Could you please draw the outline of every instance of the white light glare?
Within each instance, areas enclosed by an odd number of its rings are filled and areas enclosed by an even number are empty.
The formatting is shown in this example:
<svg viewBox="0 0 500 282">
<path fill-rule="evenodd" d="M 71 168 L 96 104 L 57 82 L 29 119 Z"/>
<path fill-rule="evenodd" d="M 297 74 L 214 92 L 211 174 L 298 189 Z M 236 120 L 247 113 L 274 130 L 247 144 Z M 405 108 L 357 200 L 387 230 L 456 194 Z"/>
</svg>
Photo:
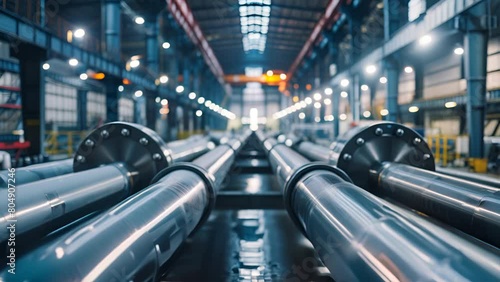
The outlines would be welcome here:
<svg viewBox="0 0 500 282">
<path fill-rule="evenodd" d="M 280 75 L 280 79 L 282 80 L 286 80 L 287 79 L 287 75 L 283 73 L 281 74 Z"/>
<path fill-rule="evenodd" d="M 203 113 L 201 110 L 197 110 L 196 112 L 196 116 L 199 117 L 201 117 Z"/>
<path fill-rule="evenodd" d="M 404 69 L 405 73 L 412 73 L 413 72 L 413 68 L 409 66 L 406 66 Z"/>
<path fill-rule="evenodd" d="M 349 84 L 350 83 L 348 79 L 342 79 L 340 83 L 341 86 L 343 87 L 347 87 Z"/>
<path fill-rule="evenodd" d="M 85 30 L 80 28 L 78 29 L 76 29 L 73 33 L 75 38 L 83 38 L 85 35 Z"/>
<path fill-rule="evenodd" d="M 50 68 L 50 64 L 46 63 L 44 63 L 42 67 L 44 70 L 49 70 Z"/>
<path fill-rule="evenodd" d="M 81 75 L 79 76 L 81 80 L 87 80 L 88 79 L 88 75 L 85 73 L 81 73 L 83 74 L 79 74 Z"/>
<path fill-rule="evenodd" d="M 197 101 L 199 104 L 203 104 L 205 102 L 205 98 L 203 97 L 199 97 Z"/>
<path fill-rule="evenodd" d="M 459 55 L 465 54 L 464 53 L 464 49 L 462 47 L 458 47 L 454 49 L 454 54 Z"/>
<path fill-rule="evenodd" d="M 446 108 L 453 108 L 457 106 L 457 103 L 452 101 L 453 102 L 446 102 L 445 105 Z"/>
<path fill-rule="evenodd" d="M 139 25 L 141 25 L 145 23 L 145 22 L 144 18 L 140 17 L 136 17 L 135 19 L 135 23 Z"/>
<path fill-rule="evenodd" d="M 191 100 L 194 100 L 196 97 L 196 93 L 195 92 L 191 92 L 188 94 L 188 98 Z"/>
<path fill-rule="evenodd" d="M 167 99 L 162 99 L 161 101 L 161 105 L 165 106 L 166 105 L 169 103 Z"/>
<path fill-rule="evenodd" d="M 305 119 L 305 115 L 306 117 L 305 113 L 301 112 L 301 114 L 300 112 L 298 116 L 299 118 L 300 119 L 302 120 Z"/>
<path fill-rule="evenodd" d="M 125 86 L 122 85 L 118 86 L 118 90 L 119 92 L 123 92 L 124 91 L 124 87 Z"/>
<path fill-rule="evenodd" d="M 432 41 L 432 37 L 429 35 L 425 35 L 423 36 L 419 39 L 419 43 L 421 46 L 425 46 L 430 44 Z"/>
<path fill-rule="evenodd" d="M 365 68 L 366 73 L 371 74 L 375 73 L 377 69 L 375 65 L 370 65 Z"/>
<path fill-rule="evenodd" d="M 134 93 L 135 97 L 137 97 L 138 98 L 143 96 L 143 91 L 139 90 L 138 90 Z"/>
<path fill-rule="evenodd" d="M 387 83 L 387 78 L 385 77 L 380 77 L 379 82 L 383 84 Z"/>
<path fill-rule="evenodd" d="M 310 97 L 306 97 L 304 100 L 307 105 L 308 103 L 308 105 L 312 103 L 312 99 Z"/>
<path fill-rule="evenodd" d="M 390 112 L 386 109 L 382 109 L 380 112 L 380 115 L 383 116 L 387 116 L 389 113 Z"/>
<path fill-rule="evenodd" d="M 347 115 L 345 114 L 340 114 L 339 117 L 340 120 L 346 120 L 347 119 Z"/>
<path fill-rule="evenodd" d="M 348 93 L 346 91 L 342 91 L 340 94 L 342 98 L 347 98 L 348 97 Z"/>
<path fill-rule="evenodd" d="M 70 66 L 76 66 L 80 63 L 79 62 L 77 59 L 73 58 L 68 61 L 68 62 Z"/>
<path fill-rule="evenodd" d="M 163 75 L 159 78 L 160 82 L 160 83 L 165 84 L 169 81 L 169 79 L 167 75 Z"/>
<path fill-rule="evenodd" d="M 361 85 L 361 90 L 364 91 L 368 91 L 369 89 L 368 85 Z"/>
<path fill-rule="evenodd" d="M 321 107 L 321 103 L 317 102 L 314 104 L 314 106 L 316 109 L 320 109 Z"/>
<path fill-rule="evenodd" d="M 315 93 L 313 96 L 314 100 L 318 101 L 322 99 L 322 95 L 319 93 Z"/>
<path fill-rule="evenodd" d="M 184 91 L 184 87 L 181 85 L 180 85 L 176 87 L 176 92 L 178 93 L 182 93 Z"/>
<path fill-rule="evenodd" d="M 416 106 L 411 106 L 410 108 L 409 106 L 409 111 L 410 113 L 414 113 L 419 111 L 419 108 Z"/>
<path fill-rule="evenodd" d="M 371 112 L 370 111 L 366 111 L 363 113 L 363 117 L 368 118 L 371 116 Z"/>
<path fill-rule="evenodd" d="M 324 93 L 327 95 L 332 95 L 333 91 L 332 88 L 325 88 Z"/>
<path fill-rule="evenodd" d="M 140 63 L 140 61 L 138 60 L 131 60 L 129 64 L 131 68 L 135 68 L 139 67 Z"/>
<path fill-rule="evenodd" d="M 327 105 L 331 105 L 331 100 L 327 98 L 328 99 L 324 99 L 324 104 Z"/>
<path fill-rule="evenodd" d="M 162 45 L 162 48 L 165 49 L 169 49 L 171 46 L 172 45 L 168 42 L 164 42 Z"/>
</svg>

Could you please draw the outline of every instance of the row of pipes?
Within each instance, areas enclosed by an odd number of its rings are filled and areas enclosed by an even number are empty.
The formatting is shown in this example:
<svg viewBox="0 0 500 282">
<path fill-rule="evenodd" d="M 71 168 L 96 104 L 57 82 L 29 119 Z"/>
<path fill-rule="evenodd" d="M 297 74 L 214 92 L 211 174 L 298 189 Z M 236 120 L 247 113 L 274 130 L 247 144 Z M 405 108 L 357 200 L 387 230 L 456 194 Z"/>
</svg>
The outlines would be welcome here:
<svg viewBox="0 0 500 282">
<path fill-rule="evenodd" d="M 424 140 L 412 130 L 396 123 L 384 123 L 352 130 L 327 148 L 294 136 L 283 137 L 259 132 L 255 135 L 266 152 L 283 192 L 285 207 L 295 224 L 311 242 L 336 281 L 380 280 L 385 281 L 439 280 L 468 281 L 492 281 L 500 279 L 500 187 L 491 185 L 479 184 L 434 172 L 434 159 Z M 73 160 L 50 163 L 18 169 L 16 173 L 23 183 L 17 186 L 16 197 L 17 234 L 21 240 L 38 243 L 17 260 L 15 281 L 158 281 L 163 267 L 186 238 L 204 223 L 214 206 L 218 192 L 238 152 L 250 136 L 248 132 L 241 135 L 198 136 L 165 144 L 155 132 L 139 125 L 119 122 L 107 124 L 95 130 L 82 142 Z M 7 190 L 2 187 L 9 177 L 7 172 L 0 172 L 0 199 L 7 199 Z M 1 209 L 0 228 L 6 231 L 9 215 Z M 12 277 L 5 268 L 0 274 L 0 280 L 11 281 Z M 9 236 L 1 232 L 0 242 L 5 243 Z"/>
</svg>

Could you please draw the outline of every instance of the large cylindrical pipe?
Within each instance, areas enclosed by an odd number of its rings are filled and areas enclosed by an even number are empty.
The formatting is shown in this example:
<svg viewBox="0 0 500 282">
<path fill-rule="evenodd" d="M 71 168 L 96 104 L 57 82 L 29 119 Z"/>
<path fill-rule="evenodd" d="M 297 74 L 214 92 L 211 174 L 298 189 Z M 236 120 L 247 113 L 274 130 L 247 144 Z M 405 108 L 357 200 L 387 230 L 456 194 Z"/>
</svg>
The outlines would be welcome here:
<svg viewBox="0 0 500 282">
<path fill-rule="evenodd" d="M 434 162 L 431 151 L 426 143 L 415 131 L 400 124 L 392 123 L 383 123 L 359 128 L 350 131 L 338 141 L 332 144 L 331 162 L 349 175 L 357 185 L 378 195 L 385 196 L 442 221 L 460 230 L 496 246 L 500 248 L 500 189 L 470 182 L 465 180 L 434 173 Z"/>
<path fill-rule="evenodd" d="M 349 182 L 347 176 L 341 171 L 325 164 L 313 163 L 308 165 L 308 160 L 285 146 L 277 144 L 273 146 L 269 154 L 270 161 L 277 176 L 285 191 L 285 204 L 291 216 L 312 243 L 335 280 L 342 281 L 413 281 L 421 280 L 436 281 L 458 280 L 463 281 L 478 280 L 485 281 L 497 279 L 500 274 L 500 258 L 498 250 L 481 244 L 477 245 L 412 213 L 383 200 Z"/>
<path fill-rule="evenodd" d="M 15 194 L 7 189 L 0 189 L 0 197 L 7 199 L 12 195 L 16 197 L 15 213 L 11 213 L 8 209 L 0 211 L 0 228 L 5 230 L 9 224 L 16 220 L 16 235 L 20 236 L 24 235 L 31 240 L 42 236 L 55 229 L 92 212 L 103 209 L 119 202 L 123 199 L 147 186 L 157 172 L 179 161 L 191 160 L 214 146 L 207 138 L 197 139 L 186 144 L 179 143 L 171 147 L 166 144 L 152 131 L 140 125 L 124 123 L 114 123 L 105 125 L 90 134 L 79 148 L 75 162 L 75 167 L 78 172 L 18 186 L 15 190 Z M 0 234 L 0 242 L 7 240 L 7 232 Z M 106 138 L 96 140 L 96 135 Z"/>
<path fill-rule="evenodd" d="M 33 165 L 15 169 L 15 183 L 10 183 L 17 186 L 23 184 L 58 176 L 66 174 L 73 172 L 73 159 L 65 159 L 67 160 L 56 161 L 45 163 Z M 11 177 L 8 175 L 12 173 L 7 170 L 3 171 L 0 171 L 0 188 L 4 188 L 8 187 L 8 182 Z"/>
<path fill-rule="evenodd" d="M 158 181 L 91 221 L 28 254 L 17 261 L 17 270 L 16 279 L 25 280 L 80 281 L 155 281 L 159 279 L 160 269 L 192 231 L 207 217 L 214 204 L 216 194 L 222 181 L 234 160 L 235 153 L 241 145 L 240 141 L 218 147 L 189 164 L 185 163 L 175 165 L 161 172 L 157 177 Z M 0 276 L 7 278 L 9 274 L 5 270 Z M 58 272 L 53 271 L 54 264 L 58 266 Z"/>
<path fill-rule="evenodd" d="M 381 195 L 397 201 L 419 211 L 423 212 L 429 215 L 493 245 L 500 247 L 500 189 L 482 185 L 410 166 L 393 163 L 386 163 L 378 170 L 373 172 L 378 181 Z"/>
<path fill-rule="evenodd" d="M 500 188 L 500 179 L 484 175 L 484 174 L 473 173 L 465 171 L 441 167 L 436 167 L 436 171 L 439 173 L 467 180 L 476 183 L 493 187 L 498 188 Z"/>
</svg>

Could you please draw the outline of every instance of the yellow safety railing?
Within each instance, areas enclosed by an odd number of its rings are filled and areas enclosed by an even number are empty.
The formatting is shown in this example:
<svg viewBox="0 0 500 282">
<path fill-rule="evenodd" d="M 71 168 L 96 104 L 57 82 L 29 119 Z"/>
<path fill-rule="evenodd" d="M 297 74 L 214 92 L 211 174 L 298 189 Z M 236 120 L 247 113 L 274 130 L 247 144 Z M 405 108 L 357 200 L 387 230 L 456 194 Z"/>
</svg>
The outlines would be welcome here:
<svg viewBox="0 0 500 282">
<path fill-rule="evenodd" d="M 436 163 L 440 163 L 444 166 L 447 166 L 449 162 L 452 162 L 457 159 L 461 157 L 460 153 L 456 150 L 457 136 L 445 135 L 432 135 L 426 137 L 429 146 L 434 155 Z"/>
<path fill-rule="evenodd" d="M 51 155 L 55 155 L 66 154 L 70 157 L 72 156 L 77 147 L 83 139 L 87 136 L 88 132 L 86 131 L 46 131 L 46 146 L 45 150 L 47 154 Z"/>
</svg>

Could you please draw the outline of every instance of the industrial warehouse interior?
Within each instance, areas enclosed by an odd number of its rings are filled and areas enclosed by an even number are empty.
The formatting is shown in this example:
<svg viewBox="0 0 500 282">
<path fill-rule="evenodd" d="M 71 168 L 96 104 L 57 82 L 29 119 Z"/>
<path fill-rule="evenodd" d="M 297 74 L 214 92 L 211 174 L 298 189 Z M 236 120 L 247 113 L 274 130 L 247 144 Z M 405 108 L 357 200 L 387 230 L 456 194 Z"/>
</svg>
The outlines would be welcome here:
<svg viewBox="0 0 500 282">
<path fill-rule="evenodd" d="M 500 281 L 500 0 L 25 0 L 0 0 L 0 281 L 184 281 L 193 282 L 216 281 Z"/>
</svg>

